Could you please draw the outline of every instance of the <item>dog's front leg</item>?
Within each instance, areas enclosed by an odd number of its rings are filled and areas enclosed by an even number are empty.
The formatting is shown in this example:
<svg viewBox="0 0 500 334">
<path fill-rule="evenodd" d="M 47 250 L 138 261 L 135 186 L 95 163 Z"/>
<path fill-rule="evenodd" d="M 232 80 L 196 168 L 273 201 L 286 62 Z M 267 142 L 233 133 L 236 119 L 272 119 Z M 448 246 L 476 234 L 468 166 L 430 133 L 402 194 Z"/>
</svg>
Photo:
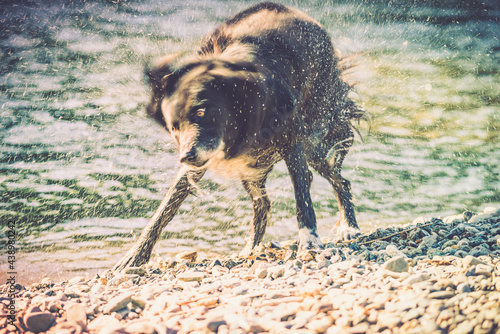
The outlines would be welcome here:
<svg viewBox="0 0 500 334">
<path fill-rule="evenodd" d="M 267 226 L 269 213 L 271 206 L 269 199 L 266 192 L 265 185 L 267 174 L 260 181 L 247 181 L 243 180 L 242 182 L 245 189 L 249 195 L 252 201 L 253 211 L 253 215 L 250 236 L 245 247 L 240 255 L 244 257 L 250 256 L 254 247 L 258 245 L 262 240 Z"/>
<path fill-rule="evenodd" d="M 193 171 L 183 166 L 178 173 L 175 179 L 154 215 L 142 232 L 138 240 L 131 250 L 117 263 L 113 269 L 115 271 L 119 271 L 125 268 L 141 266 L 149 261 L 154 245 L 156 244 L 162 231 L 165 227 L 174 217 L 182 203 L 190 192 L 194 184 L 200 180 L 204 174 L 206 170 Z"/>
<path fill-rule="evenodd" d="M 317 232 L 316 219 L 310 194 L 310 185 L 311 179 L 307 163 L 304 155 L 302 143 L 299 143 L 283 151 L 283 156 L 291 177 L 295 193 L 297 217 L 299 229 L 299 249 L 322 248 L 322 243 Z"/>
</svg>

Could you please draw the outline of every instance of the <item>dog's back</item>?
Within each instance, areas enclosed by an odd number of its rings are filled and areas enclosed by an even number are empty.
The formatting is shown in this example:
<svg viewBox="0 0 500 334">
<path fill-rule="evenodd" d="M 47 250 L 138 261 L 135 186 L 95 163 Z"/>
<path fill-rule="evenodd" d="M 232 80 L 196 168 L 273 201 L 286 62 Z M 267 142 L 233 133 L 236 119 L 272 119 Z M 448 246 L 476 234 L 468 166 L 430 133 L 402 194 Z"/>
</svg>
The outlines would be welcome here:
<svg viewBox="0 0 500 334">
<path fill-rule="evenodd" d="M 232 58 L 244 58 L 248 61 L 262 63 L 267 69 L 275 72 L 275 76 L 286 81 L 285 84 L 292 88 L 296 101 L 300 102 L 296 109 L 301 116 L 302 134 L 312 142 L 316 142 L 326 135 L 329 129 L 343 123 L 347 124 L 350 119 L 359 117 L 358 109 L 347 96 L 350 87 L 341 79 L 337 58 L 329 36 L 319 23 L 302 12 L 282 5 L 270 3 L 261 3 L 250 8 L 227 20 L 205 39 L 198 54 L 205 57 Z"/>
</svg>

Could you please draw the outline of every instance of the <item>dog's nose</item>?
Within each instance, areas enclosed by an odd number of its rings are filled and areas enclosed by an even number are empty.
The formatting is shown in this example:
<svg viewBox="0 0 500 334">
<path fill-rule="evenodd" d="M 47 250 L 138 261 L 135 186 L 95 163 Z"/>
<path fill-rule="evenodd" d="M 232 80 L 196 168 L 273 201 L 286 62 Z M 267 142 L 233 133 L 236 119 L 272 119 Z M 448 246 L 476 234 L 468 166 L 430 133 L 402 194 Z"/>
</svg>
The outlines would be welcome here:
<svg viewBox="0 0 500 334">
<path fill-rule="evenodd" d="M 181 163 L 190 164 L 192 164 L 197 161 L 197 157 L 196 153 L 194 149 L 191 149 L 182 156 L 180 160 Z"/>
</svg>

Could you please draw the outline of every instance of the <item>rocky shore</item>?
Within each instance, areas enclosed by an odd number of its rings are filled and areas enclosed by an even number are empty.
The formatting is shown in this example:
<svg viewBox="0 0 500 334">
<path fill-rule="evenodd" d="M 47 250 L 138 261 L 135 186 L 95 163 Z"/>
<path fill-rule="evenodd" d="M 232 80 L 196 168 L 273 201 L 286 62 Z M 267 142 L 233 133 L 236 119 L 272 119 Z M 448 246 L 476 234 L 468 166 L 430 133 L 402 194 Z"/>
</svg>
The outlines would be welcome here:
<svg viewBox="0 0 500 334">
<path fill-rule="evenodd" d="M 410 224 L 373 230 L 350 242 L 325 241 L 325 250 L 298 252 L 295 241 L 271 242 L 261 246 L 249 259 L 232 256 L 199 260 L 196 251 L 179 254 L 174 258 L 156 259 L 146 266 L 128 269 L 118 274 L 105 273 L 90 280 L 78 276 L 64 282 L 56 282 L 46 279 L 29 287 L 2 285 L 0 289 L 0 333 L 99 333 L 103 334 L 134 333 L 157 334 L 173 333 L 401 333 L 499 333 L 500 326 L 500 209 L 489 208 L 477 215 L 467 211 L 462 215 L 443 218 L 417 219 Z M 13 289 L 20 290 L 15 299 L 15 316 L 11 316 L 12 305 L 7 293 Z"/>
</svg>

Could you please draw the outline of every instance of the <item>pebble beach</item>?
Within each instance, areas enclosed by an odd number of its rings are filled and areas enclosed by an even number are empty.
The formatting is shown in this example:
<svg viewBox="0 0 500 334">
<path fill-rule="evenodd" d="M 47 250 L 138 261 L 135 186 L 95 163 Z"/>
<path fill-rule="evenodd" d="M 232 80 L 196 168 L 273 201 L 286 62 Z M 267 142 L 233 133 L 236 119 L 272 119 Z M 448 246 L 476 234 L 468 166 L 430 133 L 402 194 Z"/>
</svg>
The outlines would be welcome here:
<svg viewBox="0 0 500 334">
<path fill-rule="evenodd" d="M 234 255 L 200 259 L 195 251 L 181 253 L 171 258 L 156 257 L 145 266 L 127 269 L 119 273 L 105 272 L 91 279 L 78 276 L 63 282 L 54 282 L 47 278 L 30 286 L 0 286 L 0 333 L 99 333 L 103 334 L 228 333 L 419 333 L 499 333 L 500 326 L 500 209 L 488 208 L 479 213 L 466 212 L 461 215 L 446 217 L 418 218 L 411 223 L 368 231 L 352 241 L 325 240 L 324 250 L 298 251 L 296 240 L 269 242 L 258 247 L 252 256 L 245 258 Z M 14 315 L 8 294 L 13 288 L 16 292 Z"/>
</svg>

